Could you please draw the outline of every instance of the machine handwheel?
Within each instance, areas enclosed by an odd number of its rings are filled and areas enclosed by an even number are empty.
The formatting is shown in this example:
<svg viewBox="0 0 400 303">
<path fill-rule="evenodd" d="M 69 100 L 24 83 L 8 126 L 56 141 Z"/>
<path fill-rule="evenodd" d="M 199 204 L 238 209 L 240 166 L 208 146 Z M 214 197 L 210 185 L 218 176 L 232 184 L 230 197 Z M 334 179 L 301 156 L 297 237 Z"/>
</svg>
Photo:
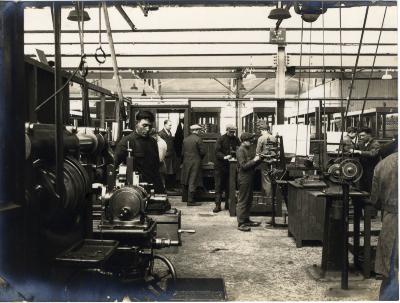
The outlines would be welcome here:
<svg viewBox="0 0 400 303">
<path fill-rule="evenodd" d="M 176 271 L 174 266 L 168 258 L 164 256 L 155 254 L 149 270 L 149 275 L 148 284 L 152 286 L 158 296 L 167 295 L 167 286 L 171 289 L 171 284 L 167 285 L 167 281 L 172 282 L 172 290 L 174 286 L 177 277 Z"/>
</svg>

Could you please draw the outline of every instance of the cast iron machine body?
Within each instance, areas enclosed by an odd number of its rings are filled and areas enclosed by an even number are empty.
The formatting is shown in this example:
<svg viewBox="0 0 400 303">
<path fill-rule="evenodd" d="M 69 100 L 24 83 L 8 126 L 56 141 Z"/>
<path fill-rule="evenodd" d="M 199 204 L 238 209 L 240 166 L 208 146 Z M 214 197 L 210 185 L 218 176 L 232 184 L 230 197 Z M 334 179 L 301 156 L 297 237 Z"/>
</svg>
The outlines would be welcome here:
<svg viewBox="0 0 400 303">
<path fill-rule="evenodd" d="M 76 276 L 77 272 L 91 272 L 114 281 L 128 281 L 140 286 L 144 281 L 157 285 L 163 277 L 155 272 L 154 263 L 160 260 L 163 268 L 167 267 L 166 276 L 176 278 L 175 268 L 168 259 L 153 253 L 155 249 L 179 244 L 168 239 L 157 239 L 157 223 L 146 214 L 146 205 L 153 199 L 160 200 L 148 190 L 151 186 L 147 184 L 111 187 L 107 184 L 114 178 L 108 174 L 112 169 L 114 161 L 104 132 L 100 129 L 67 127 L 63 129 L 64 143 L 63 181 L 62 196 L 58 195 L 55 189 L 54 125 L 44 124 L 27 124 L 25 140 L 26 150 L 26 208 L 27 220 L 26 224 L 27 238 L 26 249 L 29 249 L 29 262 L 27 262 L 26 273 L 29 283 L 37 282 L 39 286 L 44 284 L 45 290 L 37 286 L 33 291 L 31 286 L 27 297 L 36 300 L 46 301 L 57 300 L 97 300 L 104 301 L 108 299 L 93 293 L 88 297 L 80 297 L 81 291 L 91 289 L 90 285 L 85 283 L 93 280 Z M 93 228 L 95 219 L 93 206 L 100 196 L 101 202 L 101 219 L 98 225 L 99 233 L 94 237 Z M 111 292 L 108 295 L 115 299 L 123 298 Z M 75 288 L 74 283 L 79 283 L 79 289 Z M 100 184 L 102 189 L 101 193 L 97 192 Z"/>
</svg>

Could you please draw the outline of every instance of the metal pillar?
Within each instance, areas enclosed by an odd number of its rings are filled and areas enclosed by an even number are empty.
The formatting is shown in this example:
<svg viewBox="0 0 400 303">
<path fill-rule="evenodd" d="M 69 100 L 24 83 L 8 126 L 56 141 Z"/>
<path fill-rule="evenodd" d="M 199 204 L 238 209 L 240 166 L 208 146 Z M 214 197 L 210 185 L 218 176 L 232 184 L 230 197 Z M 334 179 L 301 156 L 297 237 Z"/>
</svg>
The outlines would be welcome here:
<svg viewBox="0 0 400 303">
<path fill-rule="evenodd" d="M 100 127 L 104 129 L 106 128 L 105 117 L 105 107 L 106 99 L 104 94 L 101 94 L 100 97 Z"/>
<path fill-rule="evenodd" d="M 277 59 L 277 65 L 275 83 L 275 97 L 277 98 L 276 115 L 276 124 L 284 124 L 284 117 L 285 99 L 284 101 L 285 95 L 285 73 L 286 69 L 285 54 L 285 46 L 278 46 Z"/>
<path fill-rule="evenodd" d="M 55 127 L 56 125 L 55 133 L 55 147 L 56 169 L 56 183 L 55 187 L 56 193 L 62 201 L 63 195 L 63 186 L 64 188 L 63 179 L 63 168 L 64 156 L 63 151 L 64 147 L 63 136 L 63 108 L 62 93 L 60 93 L 55 95 Z M 52 7 L 53 11 L 54 37 L 55 59 L 54 84 L 55 83 L 54 91 L 58 91 L 58 89 L 62 87 L 61 78 L 61 50 L 60 46 L 61 26 L 61 8 L 60 3 L 54 2 Z"/>
<path fill-rule="evenodd" d="M 25 261 L 24 238 L 23 234 L 24 224 L 22 209 L 25 201 L 25 191 L 24 187 L 25 177 L 24 171 L 25 159 L 25 141 L 24 133 L 25 111 L 26 106 L 23 86 L 25 77 L 24 72 L 24 18 L 23 3 L 7 2 L 0 2 L 0 132 L 0 259 L 0 276 L 12 283 L 25 277 L 20 273 L 24 270 Z"/>
</svg>

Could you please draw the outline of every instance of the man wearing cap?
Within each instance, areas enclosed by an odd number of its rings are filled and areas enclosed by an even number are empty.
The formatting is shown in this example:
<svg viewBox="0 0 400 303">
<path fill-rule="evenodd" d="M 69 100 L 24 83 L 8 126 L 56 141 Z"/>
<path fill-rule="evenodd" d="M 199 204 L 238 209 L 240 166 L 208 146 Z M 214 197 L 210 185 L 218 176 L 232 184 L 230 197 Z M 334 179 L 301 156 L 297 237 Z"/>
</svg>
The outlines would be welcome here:
<svg viewBox="0 0 400 303">
<path fill-rule="evenodd" d="M 239 171 L 238 176 L 239 194 L 236 209 L 238 224 L 238 229 L 241 231 L 250 231 L 252 226 L 259 226 L 261 222 L 255 222 L 250 220 L 250 210 L 253 198 L 254 175 L 256 166 L 261 163 L 261 158 L 258 154 L 253 158 L 250 153 L 250 147 L 254 141 L 254 134 L 245 132 L 241 134 L 240 138 L 242 142 L 237 152 L 237 156 Z"/>
<path fill-rule="evenodd" d="M 240 143 L 239 138 L 235 135 L 237 128 L 233 125 L 229 123 L 226 127 L 226 133 L 219 138 L 216 143 L 215 150 L 216 159 L 215 168 L 215 201 L 216 205 L 212 212 L 216 213 L 221 211 L 221 201 L 223 193 L 225 192 L 225 209 L 229 209 L 229 200 L 228 202 L 229 194 L 229 160 L 236 154 L 236 150 Z"/>
<path fill-rule="evenodd" d="M 190 125 L 191 134 L 183 140 L 182 155 L 183 161 L 181 175 L 181 183 L 183 188 L 182 193 L 182 201 L 187 203 L 188 206 L 192 206 L 196 205 L 194 198 L 195 192 L 197 187 L 202 185 L 201 162 L 206 153 L 206 149 L 204 144 L 202 140 L 199 135 L 199 133 L 202 127 L 196 124 L 191 126 Z"/>
<path fill-rule="evenodd" d="M 257 141 L 256 154 L 259 155 L 267 152 L 268 146 L 271 142 L 276 142 L 275 138 L 272 134 L 268 125 L 263 123 L 260 127 L 261 135 Z M 261 170 L 261 183 L 265 198 L 272 200 L 272 188 L 271 181 L 269 176 L 269 172 L 271 169 L 271 165 L 267 163 L 262 163 Z"/>
</svg>

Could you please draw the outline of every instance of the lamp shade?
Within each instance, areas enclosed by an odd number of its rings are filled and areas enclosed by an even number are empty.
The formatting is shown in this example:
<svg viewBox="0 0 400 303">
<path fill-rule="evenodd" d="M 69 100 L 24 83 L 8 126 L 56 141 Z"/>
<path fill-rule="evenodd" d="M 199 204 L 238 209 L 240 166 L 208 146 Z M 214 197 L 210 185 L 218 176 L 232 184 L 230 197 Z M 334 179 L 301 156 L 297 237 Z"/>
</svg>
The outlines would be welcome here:
<svg viewBox="0 0 400 303">
<path fill-rule="evenodd" d="M 268 17 L 269 19 L 280 20 L 287 19 L 291 17 L 291 16 L 290 12 L 286 9 L 282 8 L 276 8 L 271 10 Z"/>
<path fill-rule="evenodd" d="M 90 19 L 90 17 L 87 11 L 83 10 L 83 17 L 82 15 L 82 11 L 80 10 L 78 10 L 78 11 L 74 9 L 70 11 L 68 16 L 67 18 L 68 20 L 77 22 L 80 21 L 89 21 Z"/>
</svg>

